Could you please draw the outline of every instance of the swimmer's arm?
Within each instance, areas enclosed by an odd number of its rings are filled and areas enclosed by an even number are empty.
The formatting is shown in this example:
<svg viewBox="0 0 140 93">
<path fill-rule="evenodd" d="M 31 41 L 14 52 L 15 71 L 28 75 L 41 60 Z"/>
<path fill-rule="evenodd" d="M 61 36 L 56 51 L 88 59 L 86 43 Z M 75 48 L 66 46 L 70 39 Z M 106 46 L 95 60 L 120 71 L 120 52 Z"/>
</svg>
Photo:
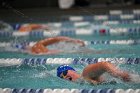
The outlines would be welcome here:
<svg viewBox="0 0 140 93">
<path fill-rule="evenodd" d="M 37 55 L 42 55 L 53 54 L 57 54 L 63 52 L 59 50 L 47 50 L 46 52 L 42 52 L 38 53 L 32 52 L 32 47 L 27 47 L 25 52 L 30 54 Z"/>
<path fill-rule="evenodd" d="M 84 41 L 83 41 L 79 39 L 75 39 L 67 37 L 61 36 L 57 38 L 60 39 L 58 40 L 71 42 L 78 44 L 82 45 L 80 46 L 85 46 L 85 45 Z"/>
<path fill-rule="evenodd" d="M 40 41 L 39 43 L 45 45 L 45 46 L 49 45 L 62 41 L 72 42 L 78 44 L 82 45 L 80 46 L 85 46 L 84 41 L 77 39 L 73 39 L 68 37 L 60 36 L 58 37 L 48 38 Z"/>
<path fill-rule="evenodd" d="M 49 45 L 62 41 L 67 41 L 71 40 L 71 38 L 62 36 L 57 37 L 47 38 L 38 42 L 39 43 L 46 46 Z"/>
<path fill-rule="evenodd" d="M 85 45 L 84 41 L 77 39 L 72 39 L 71 41 L 75 43 L 80 45 L 81 46 L 85 46 Z"/>
</svg>

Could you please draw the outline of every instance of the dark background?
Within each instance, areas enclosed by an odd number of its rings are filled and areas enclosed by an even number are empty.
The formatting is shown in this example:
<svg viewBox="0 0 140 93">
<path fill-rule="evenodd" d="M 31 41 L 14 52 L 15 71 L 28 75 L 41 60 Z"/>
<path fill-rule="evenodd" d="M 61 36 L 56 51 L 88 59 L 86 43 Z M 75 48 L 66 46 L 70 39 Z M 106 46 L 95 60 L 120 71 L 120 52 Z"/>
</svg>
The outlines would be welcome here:
<svg viewBox="0 0 140 93">
<path fill-rule="evenodd" d="M 58 0 L 0 0 L 0 20 L 10 23 L 17 23 L 32 22 L 40 22 L 57 21 L 62 20 L 60 19 L 64 16 L 79 15 L 89 15 L 91 16 L 97 14 L 107 14 L 109 10 L 127 10 L 140 9 L 140 0 L 75 0 L 75 4 L 69 9 L 60 9 L 58 4 Z"/>
<path fill-rule="evenodd" d="M 0 5 L 1 3 L 0 7 L 2 8 L 6 8 L 4 7 L 4 3 L 8 3 L 9 4 L 13 7 L 18 8 L 33 8 L 37 7 L 35 8 L 40 7 L 58 7 L 58 0 L 0 0 Z M 121 6 L 128 5 L 135 5 L 140 4 L 140 0 L 75 0 L 75 4 L 74 7 L 79 6 L 84 6 L 91 7 L 95 6 L 98 7 L 107 5 L 110 6 L 119 5 L 119 6 L 123 5 Z"/>
</svg>

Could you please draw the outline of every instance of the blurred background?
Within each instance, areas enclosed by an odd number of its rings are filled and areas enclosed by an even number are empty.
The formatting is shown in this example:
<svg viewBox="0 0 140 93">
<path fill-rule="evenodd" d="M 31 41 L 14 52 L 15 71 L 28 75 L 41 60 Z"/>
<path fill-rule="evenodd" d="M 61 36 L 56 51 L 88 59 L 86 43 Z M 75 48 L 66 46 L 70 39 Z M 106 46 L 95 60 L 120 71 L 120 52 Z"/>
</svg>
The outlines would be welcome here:
<svg viewBox="0 0 140 93">
<path fill-rule="evenodd" d="M 108 6 L 115 6 L 113 5 L 117 6 L 121 6 L 132 5 L 136 5 L 140 4 L 140 0 L 1 0 L 1 7 L 5 8 L 3 7 L 3 3 L 7 2 L 8 3 L 12 6 L 16 8 L 35 8 L 39 7 L 37 8 L 44 7 L 50 7 L 54 8 L 55 7 L 57 8 L 61 6 L 60 4 L 61 2 L 65 3 L 69 3 L 69 5 L 72 1 L 73 2 L 73 6 L 71 7 L 81 6 L 92 7 L 97 6 L 95 7 Z"/>
<path fill-rule="evenodd" d="M 140 6 L 140 0 L 0 0 L 0 19 L 6 22 L 26 22 L 24 21 L 31 22 L 29 21 L 33 22 L 40 21 L 40 22 L 53 21 L 51 18 L 51 21 L 49 17 L 55 17 L 57 20 L 57 17 L 65 15 L 91 15 L 91 16 L 95 14 L 106 14 L 106 10 L 107 11 L 111 9 L 113 10 L 124 9 L 126 10 L 131 9 L 138 9 Z M 44 18 L 44 17 L 48 17 L 49 18 Z"/>
</svg>

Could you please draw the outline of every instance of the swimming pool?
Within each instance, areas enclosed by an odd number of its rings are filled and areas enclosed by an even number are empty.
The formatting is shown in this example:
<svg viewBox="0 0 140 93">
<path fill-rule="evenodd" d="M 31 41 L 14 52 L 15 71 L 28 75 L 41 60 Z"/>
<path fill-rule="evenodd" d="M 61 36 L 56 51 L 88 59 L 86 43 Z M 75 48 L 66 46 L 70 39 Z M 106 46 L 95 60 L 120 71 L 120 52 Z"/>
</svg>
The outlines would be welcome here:
<svg viewBox="0 0 140 93">
<path fill-rule="evenodd" d="M 45 62 L 48 63 L 46 65 L 42 63 L 42 66 L 41 64 L 37 66 L 35 63 L 33 63 L 26 65 L 24 65 L 28 63 L 25 63 L 20 66 L 17 66 L 1 67 L 1 81 L 0 86 L 3 88 L 8 88 L 6 87 L 13 88 L 18 88 L 16 89 L 25 88 L 29 88 L 36 89 L 40 88 L 42 89 L 49 88 L 54 89 L 58 88 L 63 89 L 63 88 L 74 89 L 74 88 L 79 89 L 91 89 L 89 88 L 98 89 L 111 88 L 116 89 L 120 88 L 125 89 L 130 89 L 128 88 L 137 89 L 140 87 L 139 83 L 125 83 L 121 81 L 118 79 L 116 84 L 106 84 L 96 85 L 84 84 L 80 84 L 68 81 L 66 81 L 57 77 L 56 76 L 56 70 L 60 63 L 58 61 L 57 64 L 49 64 L 49 62 L 50 61 Z M 129 64 L 122 64 L 118 66 L 121 68 L 127 70 L 134 73 L 140 74 L 139 68 L 140 66 L 136 64 L 131 65 Z M 86 61 L 84 65 L 84 61 L 83 63 L 79 61 L 80 62 L 75 62 L 75 64 L 71 64 L 70 66 L 75 67 L 79 74 L 82 70 L 85 66 L 85 65 L 89 63 L 86 63 Z M 63 61 L 63 59 L 60 60 Z M 93 61 L 92 63 L 94 63 Z M 109 76 L 108 78 L 110 78 Z"/>
<path fill-rule="evenodd" d="M 1 79 L 0 83 L 0 87 L 3 88 L 8 88 L 6 87 L 13 89 L 13 88 L 20 89 L 24 88 L 27 89 L 31 88 L 32 89 L 43 89 L 47 88 L 52 89 L 66 89 L 64 88 L 71 89 L 100 89 L 107 89 L 105 88 L 118 89 L 120 88 L 125 89 L 130 89 L 130 88 L 134 89 L 138 89 L 140 88 L 140 84 L 138 83 L 125 83 L 119 80 L 115 80 L 118 82 L 114 84 L 109 84 L 95 85 L 95 86 L 88 84 L 79 84 L 63 80 L 57 77 L 56 76 L 56 69 L 59 65 L 60 64 L 69 64 L 73 67 L 80 73 L 85 66 L 90 63 L 96 63 L 97 61 L 106 60 L 111 60 L 111 62 L 118 63 L 119 67 L 123 69 L 131 72 L 136 74 L 140 74 L 140 69 L 139 71 L 140 65 L 139 66 L 140 61 L 139 56 L 140 55 L 139 44 L 102 44 L 98 43 L 96 44 L 92 43 L 94 44 L 89 44 L 88 47 L 92 49 L 96 49 L 98 51 L 104 51 L 106 52 L 95 54 L 97 53 L 92 53 L 68 54 L 48 55 L 42 55 L 36 56 L 38 55 L 32 55 L 24 53 L 12 52 L 8 52 L 1 50 L 0 57 L 1 60 L 8 60 L 6 61 L 0 61 L 1 62 L 6 63 L 1 67 L 0 68 L 0 79 Z M 77 36 L 73 38 L 80 38 L 87 41 L 93 40 L 97 41 L 104 40 L 119 40 L 117 39 L 124 40 L 129 40 L 130 38 L 129 36 L 123 37 L 119 36 L 115 37 L 109 36 L 96 37 L 90 36 Z M 140 38 L 138 37 L 134 37 L 133 40 L 137 40 Z M 34 38 L 30 38 L 29 41 L 31 40 L 35 40 Z M 18 60 L 22 63 L 18 63 L 17 61 Z M 44 61 L 40 61 L 40 59 L 42 60 Z"/>
<path fill-rule="evenodd" d="M 23 53 L 8 51 L 4 50 L 3 46 L 0 49 L 0 82 L 0 87 L 3 88 L 8 88 L 12 89 L 13 93 L 23 92 L 28 93 L 26 89 L 33 89 L 35 90 L 40 89 L 41 92 L 45 89 L 78 89 L 83 93 L 87 93 L 89 92 L 85 90 L 81 90 L 79 89 L 85 89 L 90 90 L 90 92 L 88 93 L 93 93 L 91 91 L 90 89 L 96 90 L 101 89 L 140 89 L 140 83 L 129 83 L 123 82 L 115 78 L 111 77 L 106 77 L 109 79 L 111 78 L 116 80 L 118 82 L 116 83 L 110 83 L 98 85 L 82 84 L 75 83 L 63 80 L 57 77 L 56 76 L 56 69 L 59 65 L 60 64 L 69 64 L 73 67 L 80 73 L 87 64 L 99 62 L 103 60 L 110 61 L 114 63 L 123 70 L 130 71 L 131 73 L 140 75 L 140 48 L 139 50 L 140 45 L 139 24 L 127 24 L 123 25 L 113 25 L 113 27 L 118 28 L 124 27 L 126 28 L 130 28 L 132 27 L 129 34 L 117 32 L 120 34 L 118 35 L 110 35 L 109 33 L 104 35 L 101 34 L 96 32 L 96 28 L 92 33 L 97 34 L 95 35 L 75 35 L 75 33 L 62 33 L 63 31 L 62 30 L 61 35 L 66 35 L 70 34 L 70 37 L 81 39 L 87 41 L 88 41 L 88 43 L 87 47 L 91 49 L 95 49 L 96 51 L 95 52 L 87 53 L 81 53 L 69 54 L 65 53 L 54 55 L 34 55 Z M 28 42 L 39 40 L 40 40 L 46 37 L 42 37 L 42 33 L 39 35 L 34 32 L 35 33 L 30 33 L 30 35 L 29 36 L 21 37 L 12 37 L 4 38 L 6 37 L 1 37 L 0 41 L 3 42 L 12 42 L 16 40 L 17 42 L 26 41 L 30 41 Z M 10 34 L 4 34 L 2 33 L 1 35 L 5 36 Z M 37 37 L 31 37 L 30 38 L 31 34 L 32 36 L 37 35 Z M 135 27 L 137 28 L 135 31 Z M 84 28 L 86 28 L 85 25 Z M 6 45 L 5 43 L 4 46 Z M 103 52 L 98 52 L 101 51 Z M 19 90 L 22 89 L 24 90 Z M 80 92 L 75 92 L 78 93 Z M 101 93 L 103 92 L 98 92 Z"/>
</svg>

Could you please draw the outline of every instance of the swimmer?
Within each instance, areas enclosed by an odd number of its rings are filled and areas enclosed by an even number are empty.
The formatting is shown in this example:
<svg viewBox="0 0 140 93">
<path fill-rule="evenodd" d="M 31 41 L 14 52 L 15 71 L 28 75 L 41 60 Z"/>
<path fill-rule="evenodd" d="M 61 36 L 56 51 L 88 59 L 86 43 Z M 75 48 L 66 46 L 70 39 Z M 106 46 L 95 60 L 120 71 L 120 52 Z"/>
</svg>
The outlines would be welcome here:
<svg viewBox="0 0 140 93">
<path fill-rule="evenodd" d="M 48 26 L 47 25 L 39 24 L 25 24 L 21 26 L 18 30 L 21 32 L 27 32 L 40 29 L 44 29 L 47 30 L 48 28 Z"/>
<path fill-rule="evenodd" d="M 119 69 L 112 64 L 108 62 L 100 62 L 93 64 L 89 64 L 89 65 L 85 67 L 81 75 L 77 73 L 75 69 L 67 65 L 62 65 L 57 68 L 57 76 L 63 79 L 64 79 L 76 82 L 80 79 L 80 80 L 83 79 L 81 80 L 86 81 L 92 84 L 99 84 L 104 82 L 105 80 L 103 76 L 103 73 L 107 72 L 108 73 L 113 76 L 121 79 L 126 82 L 131 81 L 130 74 L 129 76 L 128 72 L 123 71 Z"/>
<path fill-rule="evenodd" d="M 84 54 L 91 53 L 99 54 L 104 53 L 109 53 L 109 51 L 102 51 L 101 49 L 101 51 L 93 49 L 87 47 L 85 42 L 79 39 L 75 39 L 63 36 L 59 36 L 55 37 L 47 38 L 46 39 L 38 41 L 37 43 L 31 45 L 30 43 L 26 42 L 15 44 L 10 45 L 13 46 L 11 47 L 16 49 L 15 50 L 23 52 L 21 53 L 26 53 L 40 55 L 52 54 L 69 53 L 86 53 Z M 11 49 L 13 50 L 15 49 Z"/>
<path fill-rule="evenodd" d="M 75 44 L 76 46 L 76 44 L 80 46 L 81 47 L 85 46 L 84 41 L 78 39 L 74 39 L 67 37 L 62 36 L 58 36 L 58 37 L 47 38 L 38 42 L 31 47 L 29 47 L 25 48 L 29 51 L 30 51 L 31 54 L 56 54 L 62 52 L 61 50 L 53 49 L 54 50 L 47 48 L 47 46 L 61 42 L 70 42 Z"/>
</svg>

